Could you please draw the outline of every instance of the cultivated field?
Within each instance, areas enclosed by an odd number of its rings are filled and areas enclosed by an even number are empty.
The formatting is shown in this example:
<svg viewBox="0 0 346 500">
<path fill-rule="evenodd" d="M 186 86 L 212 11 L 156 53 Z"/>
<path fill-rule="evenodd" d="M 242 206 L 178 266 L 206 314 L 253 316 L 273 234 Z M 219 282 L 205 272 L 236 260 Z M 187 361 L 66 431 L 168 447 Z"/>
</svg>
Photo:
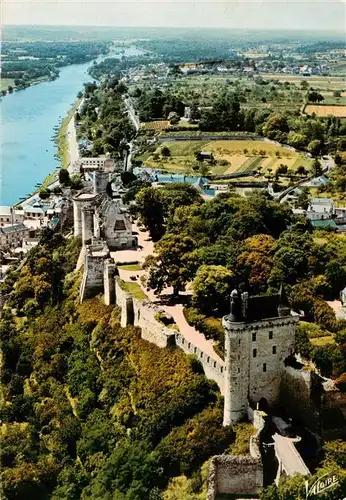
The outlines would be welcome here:
<svg viewBox="0 0 346 500">
<path fill-rule="evenodd" d="M 156 151 L 143 162 L 145 166 L 172 172 L 186 172 L 192 167 L 196 165 L 195 157 L 195 153 L 201 151 L 209 152 L 213 153 L 215 160 L 215 165 L 209 165 L 211 174 L 229 174 L 247 172 L 257 170 L 263 175 L 276 172 L 277 168 L 281 165 L 286 165 L 291 171 L 295 171 L 301 164 L 308 170 L 312 161 L 303 155 L 284 147 L 280 147 L 264 141 L 240 140 L 217 140 L 215 141 L 190 141 L 168 142 L 160 144 Z M 170 158 L 163 158 L 160 154 L 163 147 L 167 147 L 170 152 Z"/>
<path fill-rule="evenodd" d="M 305 106 L 304 112 L 309 115 L 314 114 L 315 112 L 316 116 L 325 117 L 332 115 L 341 118 L 346 118 L 346 106 L 340 105 L 321 105 L 309 104 Z"/>
<path fill-rule="evenodd" d="M 152 130 L 157 131 L 162 130 L 166 130 L 170 128 L 170 122 L 167 120 L 160 120 L 162 121 L 144 122 L 142 123 L 141 128 L 144 130 Z"/>
</svg>

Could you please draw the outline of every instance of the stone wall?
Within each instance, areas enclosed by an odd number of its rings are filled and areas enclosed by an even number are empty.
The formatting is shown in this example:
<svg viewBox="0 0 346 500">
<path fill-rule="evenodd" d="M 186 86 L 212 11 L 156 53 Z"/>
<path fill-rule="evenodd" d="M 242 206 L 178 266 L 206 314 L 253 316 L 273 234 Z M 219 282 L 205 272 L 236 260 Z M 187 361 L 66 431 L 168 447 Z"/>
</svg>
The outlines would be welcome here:
<svg viewBox="0 0 346 500">
<path fill-rule="evenodd" d="M 184 338 L 184 336 L 180 333 L 176 333 L 176 345 L 180 347 L 186 354 L 191 354 L 195 355 L 201 363 L 203 367 L 206 376 L 210 379 L 215 381 L 218 385 L 222 394 L 224 394 L 224 374 L 225 366 L 223 363 L 222 365 L 216 361 L 210 356 L 206 354 L 197 347 L 191 342 Z"/>
<path fill-rule="evenodd" d="M 158 313 L 165 314 L 163 310 L 148 300 L 141 302 L 132 297 L 126 290 L 123 290 L 120 278 L 116 277 L 115 284 L 115 302 L 121 309 L 121 326 L 125 327 L 130 324 L 139 327 L 142 331 L 141 335 L 143 339 L 153 343 L 162 348 L 171 345 L 176 345 L 182 349 L 185 353 L 196 355 L 203 367 L 206 377 L 215 381 L 218 385 L 222 394 L 224 390 L 224 374 L 225 366 L 220 364 L 210 356 L 203 352 L 196 346 L 190 342 L 180 333 L 163 325 L 157 318 Z"/>
<path fill-rule="evenodd" d="M 102 244 L 98 245 L 91 245 L 86 247 L 85 253 L 83 277 L 80 292 L 80 301 L 82 302 L 86 299 L 94 296 L 104 291 L 104 265 L 105 259 L 109 256 L 108 249 Z"/>
<path fill-rule="evenodd" d="M 301 421 L 310 429 L 315 432 L 320 433 L 320 425 L 316 406 L 315 405 L 311 398 L 313 385 L 318 383 L 313 372 L 308 370 L 296 369 L 287 365 L 284 371 L 281 378 L 280 395 L 279 404 L 289 412 L 292 418 Z"/>
<path fill-rule="evenodd" d="M 260 457 L 254 458 L 250 456 L 240 456 L 221 455 L 212 457 L 209 470 L 208 483 L 207 500 L 215 500 L 219 494 L 233 494 L 256 495 L 263 484 L 263 469 Z"/>
<path fill-rule="evenodd" d="M 135 321 L 134 325 L 141 328 L 142 332 L 141 334 L 142 338 L 157 345 L 159 347 L 165 347 L 175 344 L 175 334 L 174 330 L 168 328 L 154 317 L 162 312 L 159 307 L 158 307 L 149 301 L 139 302 L 134 299 Z"/>
<path fill-rule="evenodd" d="M 107 260 L 104 264 L 104 300 L 106 305 L 115 304 L 115 276 L 117 269 L 115 265 L 111 260 Z"/>
</svg>

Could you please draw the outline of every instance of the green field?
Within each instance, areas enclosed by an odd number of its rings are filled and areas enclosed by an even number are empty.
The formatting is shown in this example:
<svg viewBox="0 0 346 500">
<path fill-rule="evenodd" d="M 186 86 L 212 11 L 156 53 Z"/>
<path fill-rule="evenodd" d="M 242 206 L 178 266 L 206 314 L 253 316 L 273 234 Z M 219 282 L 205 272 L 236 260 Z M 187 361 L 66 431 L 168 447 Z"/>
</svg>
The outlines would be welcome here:
<svg viewBox="0 0 346 500">
<path fill-rule="evenodd" d="M 154 152 L 148 155 L 144 163 L 145 166 L 169 172 L 184 172 L 186 175 L 193 174 L 194 171 L 198 173 L 198 165 L 195 159 L 196 152 L 201 151 L 212 152 L 215 159 L 215 165 L 208 165 L 210 174 L 216 175 L 249 172 L 255 170 L 260 171 L 261 175 L 275 174 L 276 170 L 281 164 L 286 165 L 291 172 L 295 172 L 297 168 L 301 165 L 307 169 L 311 166 L 312 160 L 294 151 L 284 147 L 279 147 L 271 143 L 259 140 L 222 140 L 221 137 L 218 141 L 190 141 L 168 142 L 160 144 Z M 166 158 L 160 154 L 163 147 L 167 147 L 170 152 L 170 157 Z"/>
<path fill-rule="evenodd" d="M 123 289 L 129 293 L 133 296 L 139 301 L 142 301 L 148 298 L 138 283 L 134 282 L 123 282 Z"/>
<path fill-rule="evenodd" d="M 1 78 L 0 81 L 0 91 L 7 90 L 9 86 L 14 86 L 14 80 L 12 79 L 5 78 Z"/>
</svg>

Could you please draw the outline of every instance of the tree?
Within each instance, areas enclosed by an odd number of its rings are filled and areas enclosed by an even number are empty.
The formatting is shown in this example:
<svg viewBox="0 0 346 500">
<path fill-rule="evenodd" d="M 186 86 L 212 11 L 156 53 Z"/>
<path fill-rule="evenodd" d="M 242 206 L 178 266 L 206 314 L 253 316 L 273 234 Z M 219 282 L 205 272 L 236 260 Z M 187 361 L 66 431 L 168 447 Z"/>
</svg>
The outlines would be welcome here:
<svg viewBox="0 0 346 500">
<path fill-rule="evenodd" d="M 161 155 L 167 158 L 171 156 L 171 153 L 168 147 L 166 146 L 164 146 L 161 150 Z"/>
<path fill-rule="evenodd" d="M 41 199 L 45 199 L 49 198 L 50 194 L 51 196 L 51 191 L 47 188 L 41 188 L 39 192 L 39 196 Z"/>
<path fill-rule="evenodd" d="M 318 102 L 322 102 L 324 99 L 323 95 L 315 91 L 312 91 L 308 93 L 308 101 L 315 103 Z"/>
<path fill-rule="evenodd" d="M 298 166 L 297 170 L 297 174 L 302 175 L 300 176 L 304 176 L 308 173 L 307 172 L 304 166 L 303 165 L 299 165 L 301 166 Z"/>
<path fill-rule="evenodd" d="M 322 145 L 322 144 L 321 140 L 317 139 L 310 141 L 307 147 L 308 151 L 314 156 L 316 156 L 320 153 Z"/>
<path fill-rule="evenodd" d="M 206 315 L 211 315 L 215 313 L 224 313 L 228 311 L 230 293 L 234 286 L 234 280 L 233 273 L 223 266 L 218 265 L 202 265 L 198 270 L 192 284 L 193 294 L 193 305 Z"/>
<path fill-rule="evenodd" d="M 302 188 L 301 192 L 298 197 L 297 200 L 297 206 L 303 209 L 303 210 L 307 210 L 309 205 L 309 201 L 308 190 L 307 188 Z"/>
<path fill-rule="evenodd" d="M 60 168 L 59 173 L 59 183 L 62 185 L 68 185 L 70 182 L 70 178 L 69 171 L 65 168 Z"/>
<path fill-rule="evenodd" d="M 10 94 L 13 93 L 13 88 L 11 85 L 7 87 L 9 88 L 7 89 Z"/>
<path fill-rule="evenodd" d="M 173 295 L 178 295 L 179 292 L 185 289 L 186 283 L 192 279 L 196 267 L 196 263 L 192 253 L 193 247 L 193 242 L 191 238 L 185 236 L 169 234 L 162 237 L 160 241 L 155 244 L 155 255 L 147 257 L 143 267 L 149 270 L 148 286 L 156 291 L 156 293 L 160 293 L 164 288 L 173 287 Z"/>
<path fill-rule="evenodd" d="M 323 173 L 322 167 L 320 161 L 317 159 L 315 159 L 312 166 L 313 174 L 317 177 L 322 175 Z"/>
<path fill-rule="evenodd" d="M 297 149 L 300 149 L 306 146 L 308 140 L 307 136 L 301 133 L 291 131 L 288 135 L 287 141 L 289 145 L 290 145 Z"/>
<path fill-rule="evenodd" d="M 285 175 L 287 173 L 288 169 L 287 165 L 283 164 L 280 164 L 276 171 L 276 174 L 279 175 Z"/>
<path fill-rule="evenodd" d="M 164 204 L 161 190 L 150 187 L 146 187 L 139 191 L 136 196 L 136 210 L 139 216 L 140 223 L 148 230 L 153 241 L 158 241 L 164 233 Z"/>
</svg>

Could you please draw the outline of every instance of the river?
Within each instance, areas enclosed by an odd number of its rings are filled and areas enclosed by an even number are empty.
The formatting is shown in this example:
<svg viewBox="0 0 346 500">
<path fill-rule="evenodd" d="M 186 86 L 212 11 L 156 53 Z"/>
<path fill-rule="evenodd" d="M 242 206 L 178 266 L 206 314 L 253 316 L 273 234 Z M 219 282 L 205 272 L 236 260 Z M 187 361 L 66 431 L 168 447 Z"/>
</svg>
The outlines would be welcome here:
<svg viewBox="0 0 346 500">
<path fill-rule="evenodd" d="M 54 134 L 54 129 L 65 116 L 76 99 L 77 94 L 83 87 L 83 83 L 93 80 L 87 72 L 91 63 L 67 66 L 61 69 L 59 78 L 54 81 L 40 83 L 2 98 L 1 109 L 0 140 L 1 144 L 0 167 L 0 205 L 12 205 L 20 199 L 33 191 L 36 183 L 42 182 L 47 175 L 60 165 L 60 160 L 56 159 L 57 148 L 52 138 Z M 126 56 L 140 55 L 142 52 L 130 47 L 124 51 Z M 114 57 L 116 53 L 108 55 Z"/>
</svg>

